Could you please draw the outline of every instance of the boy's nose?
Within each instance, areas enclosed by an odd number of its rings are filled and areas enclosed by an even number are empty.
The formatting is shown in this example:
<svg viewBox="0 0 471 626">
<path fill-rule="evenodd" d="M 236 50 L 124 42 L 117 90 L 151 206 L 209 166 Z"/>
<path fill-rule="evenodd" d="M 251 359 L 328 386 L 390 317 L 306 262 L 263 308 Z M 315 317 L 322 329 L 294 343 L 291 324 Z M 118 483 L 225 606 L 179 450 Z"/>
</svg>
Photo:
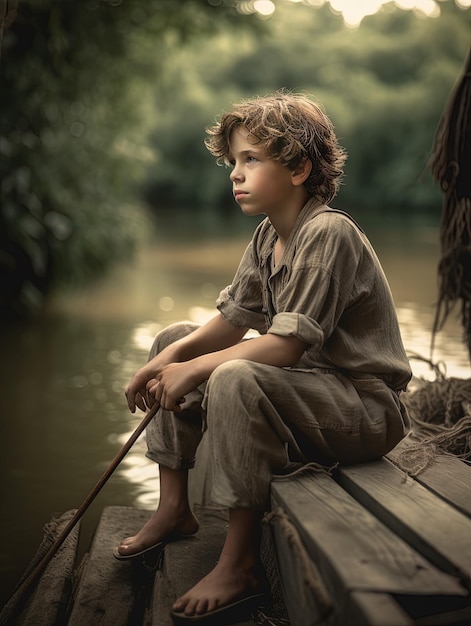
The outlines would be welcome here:
<svg viewBox="0 0 471 626">
<path fill-rule="evenodd" d="M 230 180 L 233 182 L 237 181 L 241 181 L 243 179 L 243 175 L 242 174 L 235 166 L 230 175 Z"/>
</svg>

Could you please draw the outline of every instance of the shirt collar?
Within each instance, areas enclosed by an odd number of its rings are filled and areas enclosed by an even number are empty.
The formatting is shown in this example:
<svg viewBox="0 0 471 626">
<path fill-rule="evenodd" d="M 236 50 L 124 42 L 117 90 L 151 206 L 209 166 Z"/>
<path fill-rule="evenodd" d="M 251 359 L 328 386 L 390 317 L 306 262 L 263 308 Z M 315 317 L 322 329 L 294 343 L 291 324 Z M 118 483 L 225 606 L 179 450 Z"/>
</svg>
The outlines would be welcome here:
<svg viewBox="0 0 471 626">
<path fill-rule="evenodd" d="M 285 260 L 290 258 L 291 249 L 295 247 L 299 232 L 305 224 L 313 218 L 319 211 L 323 210 L 327 207 L 314 198 L 310 198 L 302 208 L 298 215 L 285 247 L 285 251 L 283 257 Z M 260 259 L 261 265 L 265 265 L 268 258 L 272 255 L 274 245 L 278 236 L 275 229 L 267 218 L 265 223 L 266 225 L 266 231 L 262 239 L 260 250 Z M 284 260 L 278 267 L 279 268 L 287 264 Z"/>
</svg>

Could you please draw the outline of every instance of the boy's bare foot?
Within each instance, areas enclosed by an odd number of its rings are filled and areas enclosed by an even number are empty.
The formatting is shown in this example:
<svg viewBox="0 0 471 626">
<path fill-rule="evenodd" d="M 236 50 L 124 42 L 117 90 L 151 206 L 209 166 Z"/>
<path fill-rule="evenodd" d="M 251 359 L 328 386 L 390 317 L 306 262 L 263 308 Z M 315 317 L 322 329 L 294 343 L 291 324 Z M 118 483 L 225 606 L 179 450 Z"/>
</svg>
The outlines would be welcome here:
<svg viewBox="0 0 471 626">
<path fill-rule="evenodd" d="M 171 514 L 158 509 L 136 535 L 123 539 L 118 548 L 119 554 L 123 556 L 131 556 L 149 548 L 164 540 L 186 536 L 194 535 L 199 529 L 199 522 L 191 510 L 183 513 L 175 514 Z"/>
<path fill-rule="evenodd" d="M 252 566 L 248 567 L 230 555 L 221 554 L 219 561 L 213 570 L 191 589 L 174 603 L 173 610 L 186 616 L 201 615 L 230 604 L 247 596 L 267 591 L 267 582 L 261 566 Z"/>
</svg>

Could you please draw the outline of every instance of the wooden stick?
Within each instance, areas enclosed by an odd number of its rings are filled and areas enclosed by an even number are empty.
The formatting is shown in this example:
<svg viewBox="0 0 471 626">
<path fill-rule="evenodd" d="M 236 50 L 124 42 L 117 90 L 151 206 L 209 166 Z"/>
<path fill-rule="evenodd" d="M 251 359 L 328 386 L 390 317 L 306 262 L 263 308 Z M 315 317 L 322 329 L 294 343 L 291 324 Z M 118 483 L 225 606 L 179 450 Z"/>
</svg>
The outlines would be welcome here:
<svg viewBox="0 0 471 626">
<path fill-rule="evenodd" d="M 115 470 L 154 416 L 159 408 L 158 403 L 148 411 L 143 419 L 127 441 L 118 452 L 106 470 L 75 513 L 65 528 L 57 538 L 51 547 L 36 566 L 29 576 L 20 586 L 23 590 L 23 592 L 33 584 L 51 560 L 67 537 L 83 515 Z"/>
</svg>

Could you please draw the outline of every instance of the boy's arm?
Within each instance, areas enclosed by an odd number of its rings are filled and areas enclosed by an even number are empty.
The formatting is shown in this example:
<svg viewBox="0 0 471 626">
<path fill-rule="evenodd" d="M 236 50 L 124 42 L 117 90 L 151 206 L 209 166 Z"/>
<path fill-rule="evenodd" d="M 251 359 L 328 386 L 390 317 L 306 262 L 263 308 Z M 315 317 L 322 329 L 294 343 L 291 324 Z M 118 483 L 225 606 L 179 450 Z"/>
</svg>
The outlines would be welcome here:
<svg viewBox="0 0 471 626">
<path fill-rule="evenodd" d="M 195 374 L 203 381 L 207 379 L 218 365 L 230 360 L 243 359 L 279 367 L 288 367 L 293 366 L 298 362 L 306 348 L 306 343 L 294 336 L 284 336 L 270 333 L 223 349 L 194 358 L 192 362 L 195 369 Z"/>
<path fill-rule="evenodd" d="M 193 332 L 168 346 L 136 372 L 126 389 L 125 393 L 130 410 L 134 412 L 137 405 L 141 410 L 146 411 L 145 399 L 147 394 L 146 386 L 148 382 L 159 377 L 164 367 L 173 363 L 187 362 L 206 353 L 224 349 L 240 341 L 248 329 L 235 326 L 226 320 L 222 315 L 218 314 L 206 323 Z"/>
<path fill-rule="evenodd" d="M 224 362 L 236 359 L 244 359 L 280 367 L 287 367 L 295 365 L 301 357 L 307 346 L 302 340 L 294 336 L 287 336 L 271 333 L 254 338 L 247 341 L 240 341 L 248 330 L 247 328 L 236 327 L 219 314 L 197 330 L 169 346 L 169 350 L 174 350 L 172 362 L 183 362 L 192 360 L 192 366 L 202 382 L 208 378 L 216 367 Z"/>
<path fill-rule="evenodd" d="M 158 376 L 148 382 L 146 388 L 146 402 L 150 406 L 156 402 L 163 408 L 173 411 L 178 411 L 184 408 L 185 396 L 208 378 L 217 367 L 225 362 L 242 359 L 279 367 L 296 365 L 307 345 L 297 337 L 276 335 L 272 333 L 242 342 L 235 345 L 193 358 L 189 361 L 169 364 L 161 370 Z"/>
<path fill-rule="evenodd" d="M 279 367 L 288 367 L 296 364 L 306 348 L 306 344 L 296 337 L 276 335 L 271 333 L 245 341 L 240 341 L 248 329 L 234 326 L 219 314 L 189 335 L 171 344 L 136 373 L 125 391 L 130 410 L 134 412 L 137 406 L 143 411 L 156 401 L 169 410 L 178 410 L 185 395 L 209 378 L 212 372 L 222 363 L 237 359 L 244 359 Z"/>
<path fill-rule="evenodd" d="M 172 344 L 169 348 L 175 356 L 174 361 L 187 361 L 196 357 L 212 352 L 224 349 L 238 343 L 246 333 L 248 328 L 234 326 L 219 313 L 203 325 L 198 328 L 193 332 Z"/>
</svg>

